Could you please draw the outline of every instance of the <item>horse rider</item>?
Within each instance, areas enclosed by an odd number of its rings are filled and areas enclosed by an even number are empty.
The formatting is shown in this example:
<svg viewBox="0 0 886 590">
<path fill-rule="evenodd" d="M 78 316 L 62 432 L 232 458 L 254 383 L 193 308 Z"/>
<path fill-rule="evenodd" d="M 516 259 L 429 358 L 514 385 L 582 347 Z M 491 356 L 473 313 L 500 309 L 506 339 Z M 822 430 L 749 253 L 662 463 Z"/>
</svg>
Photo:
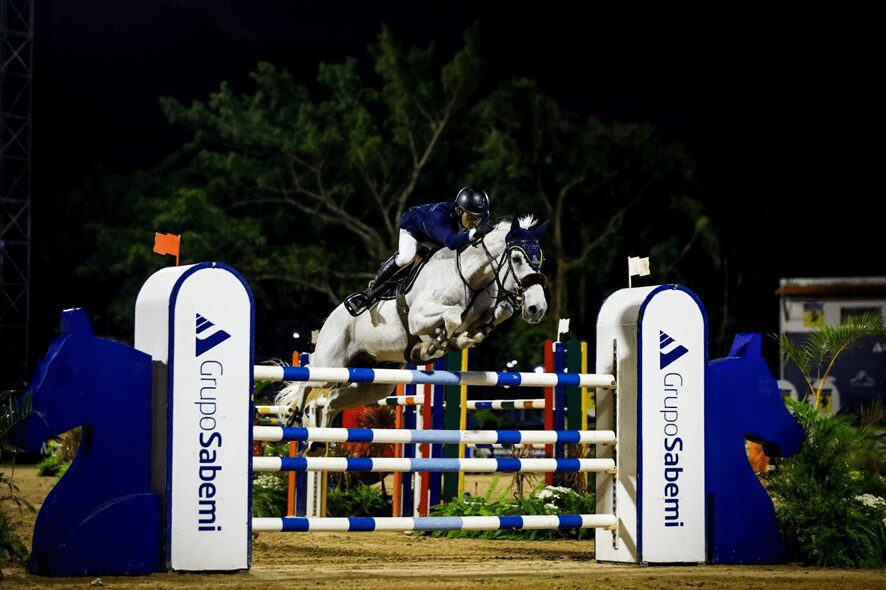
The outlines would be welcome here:
<svg viewBox="0 0 886 590">
<path fill-rule="evenodd" d="M 460 189 L 455 200 L 415 206 L 408 209 L 401 215 L 398 245 L 398 250 L 380 266 L 374 279 L 369 284 L 367 291 L 350 295 L 346 300 L 346 306 L 353 316 L 359 314 L 372 302 L 372 298 L 400 268 L 412 262 L 416 255 L 418 243 L 428 243 L 436 248 L 445 247 L 456 250 L 481 237 L 490 229 L 489 224 L 491 205 L 489 196 L 484 190 L 469 186 Z"/>
</svg>

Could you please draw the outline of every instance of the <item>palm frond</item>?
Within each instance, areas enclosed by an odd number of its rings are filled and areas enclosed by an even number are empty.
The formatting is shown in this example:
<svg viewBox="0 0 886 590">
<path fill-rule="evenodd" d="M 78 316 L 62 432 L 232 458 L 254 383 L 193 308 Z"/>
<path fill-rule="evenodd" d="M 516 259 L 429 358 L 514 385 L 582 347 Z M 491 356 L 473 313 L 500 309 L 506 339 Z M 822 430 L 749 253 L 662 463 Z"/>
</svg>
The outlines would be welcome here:
<svg viewBox="0 0 886 590">
<path fill-rule="evenodd" d="M 20 391 L 12 390 L 0 391 L 0 438 L 4 438 L 11 429 L 17 424 L 24 420 L 31 412 L 32 407 L 30 392 L 22 396 Z"/>
</svg>

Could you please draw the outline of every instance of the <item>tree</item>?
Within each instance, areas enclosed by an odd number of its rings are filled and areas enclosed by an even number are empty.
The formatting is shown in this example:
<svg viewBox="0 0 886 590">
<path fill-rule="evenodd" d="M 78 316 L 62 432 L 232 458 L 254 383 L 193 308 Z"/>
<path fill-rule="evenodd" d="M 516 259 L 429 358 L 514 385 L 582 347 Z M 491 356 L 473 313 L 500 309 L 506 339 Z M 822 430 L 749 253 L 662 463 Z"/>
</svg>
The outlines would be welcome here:
<svg viewBox="0 0 886 590">
<path fill-rule="evenodd" d="M 378 82 L 361 77 L 356 60 L 319 65 L 316 92 L 298 84 L 290 73 L 263 62 L 252 75 L 256 88 L 252 93 L 236 94 L 226 84 L 205 103 L 195 102 L 188 108 L 172 98 L 162 101 L 170 121 L 189 127 L 195 135 L 191 145 L 210 185 L 234 181 L 227 186 L 214 186 L 212 191 L 229 214 L 259 218 L 277 255 L 268 257 L 263 267 L 253 269 L 254 280 L 288 280 L 301 288 L 323 293 L 331 304 L 340 302 L 343 289 L 354 289 L 358 278 L 371 278 L 374 264 L 388 256 L 397 238 L 399 217 L 418 194 L 436 193 L 445 166 L 448 132 L 475 94 L 482 68 L 474 29 L 467 32 L 464 47 L 448 62 L 438 68 L 434 48 L 402 50 L 384 27 L 372 52 Z M 295 231 L 307 239 L 292 240 Z"/>
<path fill-rule="evenodd" d="M 549 318 L 579 313 L 584 321 L 584 302 L 588 300 L 587 276 L 594 292 L 611 292 L 612 267 L 622 268 L 627 253 L 651 252 L 658 268 L 665 267 L 667 276 L 697 243 L 704 241 L 712 260 L 717 260 L 719 248 L 699 199 L 699 188 L 694 178 L 694 163 L 683 147 L 662 141 L 650 125 L 607 123 L 593 117 L 581 120 L 565 112 L 556 101 L 542 92 L 532 80 L 518 79 L 502 85 L 476 107 L 482 128 L 482 138 L 478 142 L 481 158 L 475 171 L 497 194 L 497 208 L 516 210 L 524 208 L 550 218 L 553 267 Z M 585 285 L 576 290 L 579 296 L 570 296 L 569 284 Z M 668 219 L 667 229 L 659 228 L 662 218 Z"/>
<path fill-rule="evenodd" d="M 169 261 L 151 253 L 152 231 L 182 234 L 183 263 L 207 260 L 226 261 L 248 277 L 256 297 L 260 330 L 256 339 L 278 354 L 292 344 L 291 333 L 315 326 L 347 292 L 364 287 L 378 263 L 390 254 L 398 234 L 398 219 L 405 208 L 453 184 L 448 166 L 461 146 L 449 137 L 453 129 L 462 129 L 484 66 L 478 55 L 476 29 L 466 32 L 464 46 L 447 61 L 438 57 L 435 47 L 402 49 L 385 27 L 371 50 L 373 73 L 364 72 L 355 60 L 318 66 L 316 85 L 301 86 L 289 72 L 261 62 L 251 76 L 254 88 L 236 93 L 226 82 L 207 100 L 185 105 L 170 97 L 160 102 L 171 123 L 187 127 L 192 138 L 155 168 L 125 176 L 106 176 L 66 201 L 83 203 L 72 211 L 87 227 L 83 244 L 90 255 L 78 265 L 78 273 L 98 296 L 93 312 L 103 333 L 124 338 L 132 327 L 132 304 L 144 278 Z"/>
<path fill-rule="evenodd" d="M 251 75 L 254 88 L 236 93 L 226 82 L 209 99 L 185 105 L 170 97 L 161 101 L 169 120 L 190 130 L 191 139 L 156 168 L 124 178 L 115 177 L 82 192 L 96 251 L 78 270 L 105 299 L 108 321 L 130 326 L 132 303 L 142 280 L 166 261 L 150 253 L 152 231 L 183 233 L 183 261 L 221 260 L 245 273 L 256 295 L 259 325 L 258 346 L 273 340 L 275 356 L 291 342 L 290 334 L 316 326 L 346 293 L 362 288 L 396 243 L 399 218 L 407 206 L 438 199 L 443 186 L 451 199 L 457 186 L 480 180 L 490 187 L 496 215 L 530 212 L 551 218 L 552 302 L 548 317 L 585 312 L 584 302 L 611 286 L 610 271 L 626 246 L 622 233 L 632 231 L 632 253 L 660 248 L 662 263 L 685 265 L 685 251 L 710 234 L 693 180 L 692 162 L 683 149 L 659 140 L 651 127 L 575 119 L 528 80 L 504 82 L 487 95 L 481 94 L 482 65 L 476 28 L 466 32 L 464 46 L 445 62 L 432 47 L 403 49 L 384 27 L 371 51 L 373 74 L 366 73 L 355 60 L 319 65 L 315 85 L 305 86 L 287 71 L 262 62 Z M 519 327 L 512 339 L 531 333 L 535 350 L 544 327 Z M 648 227 L 666 214 L 668 228 Z M 579 284 L 576 296 L 565 286 Z"/>
</svg>

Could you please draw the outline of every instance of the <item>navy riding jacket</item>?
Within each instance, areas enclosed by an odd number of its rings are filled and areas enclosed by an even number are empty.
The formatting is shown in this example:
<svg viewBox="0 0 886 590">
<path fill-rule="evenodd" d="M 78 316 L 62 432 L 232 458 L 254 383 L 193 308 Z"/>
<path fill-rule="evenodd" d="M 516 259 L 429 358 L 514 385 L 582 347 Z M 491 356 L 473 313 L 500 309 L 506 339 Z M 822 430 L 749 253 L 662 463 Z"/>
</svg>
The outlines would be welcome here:
<svg viewBox="0 0 886 590">
<path fill-rule="evenodd" d="M 439 203 L 420 205 L 407 209 L 401 217 L 400 228 L 406 230 L 419 242 L 430 242 L 456 250 L 468 244 L 470 240 L 469 231 L 464 231 L 458 218 L 454 213 L 455 205 L 451 200 Z"/>
</svg>

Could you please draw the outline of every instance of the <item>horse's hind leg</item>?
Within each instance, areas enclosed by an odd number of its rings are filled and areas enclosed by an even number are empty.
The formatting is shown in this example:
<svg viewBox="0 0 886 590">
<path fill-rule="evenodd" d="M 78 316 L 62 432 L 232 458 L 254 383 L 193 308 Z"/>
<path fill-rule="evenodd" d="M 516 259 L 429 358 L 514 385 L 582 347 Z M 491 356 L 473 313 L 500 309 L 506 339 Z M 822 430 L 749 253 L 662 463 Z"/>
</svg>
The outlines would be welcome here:
<svg viewBox="0 0 886 590">
<path fill-rule="evenodd" d="M 348 335 L 352 332 L 349 328 L 351 317 L 341 304 L 329 316 L 321 329 L 315 348 L 310 358 L 310 365 L 317 367 L 346 367 L 348 360 L 348 347 L 350 341 Z M 300 384 L 288 385 L 277 397 L 277 405 L 284 405 L 290 408 L 290 418 L 289 422 L 294 423 L 296 417 L 303 422 L 307 421 L 302 413 L 307 409 L 309 396 L 313 388 L 310 383 Z M 312 384 L 316 386 L 321 384 Z"/>
<path fill-rule="evenodd" d="M 275 396 L 275 404 L 281 406 L 285 406 L 287 409 L 281 417 L 285 419 L 288 426 L 300 423 L 302 419 L 305 406 L 305 401 L 311 387 L 306 383 L 289 383 Z"/>
<path fill-rule="evenodd" d="M 355 386 L 344 386 L 330 390 L 321 403 L 319 398 L 314 400 L 307 404 L 305 415 L 308 427 L 329 428 L 337 415 L 346 408 L 359 407 L 371 404 L 391 394 L 395 386 L 390 384 L 382 384 L 362 383 Z"/>
</svg>

